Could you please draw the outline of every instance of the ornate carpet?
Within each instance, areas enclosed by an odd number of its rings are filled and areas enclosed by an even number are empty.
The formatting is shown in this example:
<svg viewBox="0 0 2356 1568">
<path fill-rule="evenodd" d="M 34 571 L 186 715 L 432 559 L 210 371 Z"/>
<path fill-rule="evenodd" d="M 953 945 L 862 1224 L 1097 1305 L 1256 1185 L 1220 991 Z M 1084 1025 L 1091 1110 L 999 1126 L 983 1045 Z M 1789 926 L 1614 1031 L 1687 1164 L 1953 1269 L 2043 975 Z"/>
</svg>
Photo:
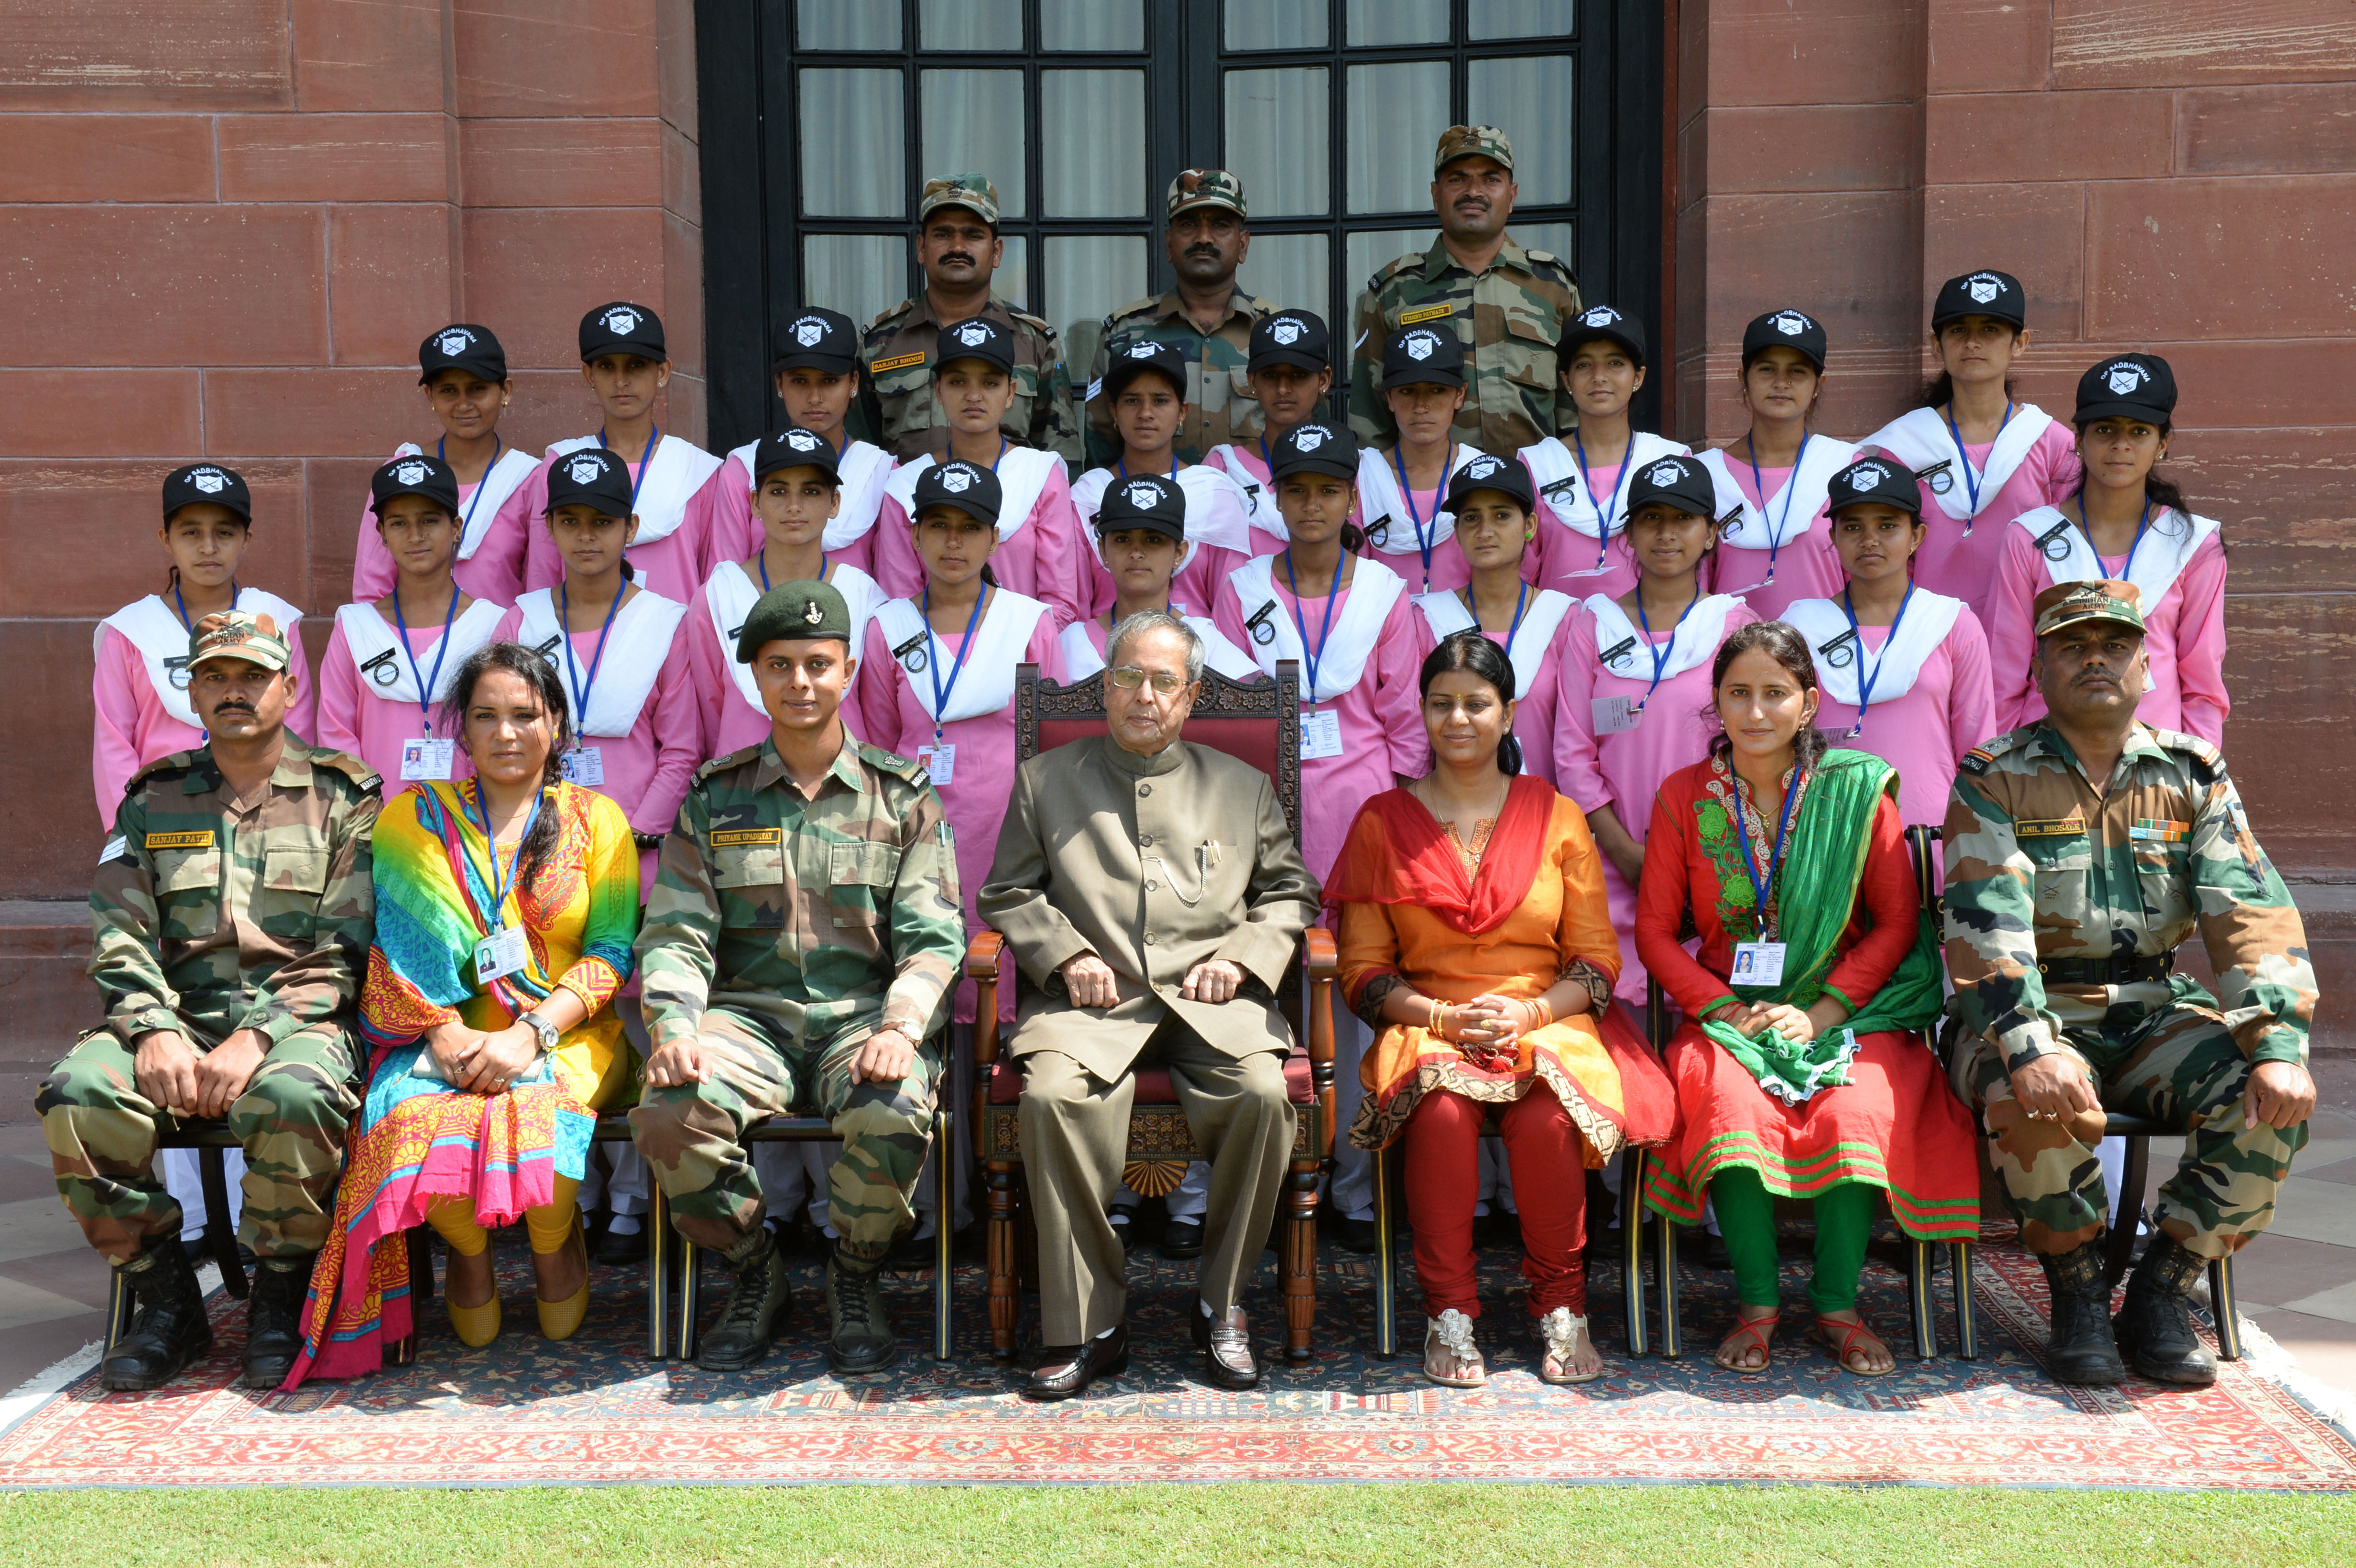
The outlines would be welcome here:
<svg viewBox="0 0 2356 1568">
<path fill-rule="evenodd" d="M 1708 1357 L 1732 1311 L 1730 1276 L 1686 1262 L 1684 1358 L 1630 1360 L 1623 1351 L 1615 1266 L 1590 1271 L 1595 1328 L 1610 1365 L 1603 1381 L 1563 1389 L 1541 1383 L 1513 1254 L 1482 1253 L 1489 1387 L 1462 1392 L 1425 1383 L 1416 1357 L 1372 1358 L 1369 1262 L 1325 1246 L 1321 1289 L 1321 1354 L 1304 1370 L 1273 1369 L 1255 1392 L 1226 1394 L 1200 1382 L 1184 1324 L 1194 1270 L 1138 1251 L 1131 1266 L 1134 1359 L 1129 1373 L 1061 1405 L 1028 1405 L 989 1357 L 980 1270 L 960 1271 L 958 1360 L 939 1364 L 913 1349 L 887 1373 L 843 1381 L 826 1371 L 819 1268 L 798 1266 L 793 1317 L 771 1359 L 751 1374 L 717 1375 L 644 1359 L 641 1271 L 599 1269 L 590 1321 L 569 1345 L 542 1342 L 530 1317 L 529 1262 L 504 1247 L 505 1335 L 480 1352 L 458 1345 L 437 1303 L 426 1312 L 418 1363 L 357 1381 L 265 1396 L 231 1388 L 244 1309 L 215 1292 L 216 1351 L 173 1385 L 152 1394 L 105 1393 L 69 1363 L 0 1404 L 0 1486 L 718 1483 L 1084 1483 L 1240 1479 L 1989 1484 L 2043 1487 L 2356 1489 L 2356 1445 L 2254 1360 L 2227 1364 L 2213 1389 L 2182 1392 L 2136 1381 L 2109 1391 L 2060 1386 L 2040 1364 L 2045 1293 L 2034 1261 L 2007 1246 L 1982 1250 L 1976 1268 L 1982 1360 L 1911 1359 L 1903 1277 L 1869 1264 L 1861 1302 L 1901 1360 L 1896 1374 L 1869 1381 L 1847 1375 L 1805 1340 L 1804 1259 L 1788 1260 L 1784 1321 L 1772 1371 L 1750 1377 L 1717 1370 Z M 889 1300 L 911 1347 L 928 1333 L 928 1278 L 894 1275 Z M 1281 1332 L 1272 1257 L 1246 1302 L 1264 1347 Z M 1422 1319 L 1402 1253 L 1403 1341 L 1419 1347 Z M 1025 1339 L 1035 1337 L 1035 1307 L 1025 1300 Z"/>
</svg>

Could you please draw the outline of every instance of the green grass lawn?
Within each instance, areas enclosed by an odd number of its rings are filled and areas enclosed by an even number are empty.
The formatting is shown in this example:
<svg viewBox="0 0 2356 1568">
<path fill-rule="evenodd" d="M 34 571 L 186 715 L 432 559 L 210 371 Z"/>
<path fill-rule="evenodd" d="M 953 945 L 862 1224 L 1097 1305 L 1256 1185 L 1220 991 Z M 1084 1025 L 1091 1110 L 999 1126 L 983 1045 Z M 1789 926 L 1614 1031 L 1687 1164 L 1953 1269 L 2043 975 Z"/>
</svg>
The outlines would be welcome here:
<svg viewBox="0 0 2356 1568">
<path fill-rule="evenodd" d="M 263 1490 L 0 1495 L 0 1561 L 63 1568 L 135 1568 L 153 1563 L 359 1565 L 494 1563 L 505 1568 L 605 1564 L 948 1564 L 977 1568 L 1019 1563 L 1194 1565 L 1577 1564 L 1778 1563 L 1893 1565 L 2031 1564 L 2343 1564 L 2356 1559 L 2356 1497 L 1856 1488 L 1559 1488 L 1451 1485 L 1316 1487 L 1242 1484 L 1131 1488 L 541 1488 L 476 1491 Z"/>
</svg>

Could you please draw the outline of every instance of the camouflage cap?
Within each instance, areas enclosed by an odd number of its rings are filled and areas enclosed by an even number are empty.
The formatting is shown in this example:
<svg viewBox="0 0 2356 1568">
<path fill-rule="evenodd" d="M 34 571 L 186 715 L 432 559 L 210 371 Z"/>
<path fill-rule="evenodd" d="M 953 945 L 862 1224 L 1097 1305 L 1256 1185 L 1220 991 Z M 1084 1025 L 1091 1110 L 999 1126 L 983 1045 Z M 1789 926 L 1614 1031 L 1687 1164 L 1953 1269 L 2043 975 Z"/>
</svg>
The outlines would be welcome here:
<svg viewBox="0 0 2356 1568">
<path fill-rule="evenodd" d="M 1174 217 L 1182 211 L 1197 207 L 1215 206 L 1233 210 L 1241 219 L 1248 216 L 1242 182 L 1237 175 L 1222 169 L 1198 168 L 1183 170 L 1171 181 L 1167 194 L 1167 216 Z"/>
<path fill-rule="evenodd" d="M 286 670 L 292 662 L 289 644 L 271 614 L 235 610 L 209 614 L 197 622 L 190 633 L 187 661 L 190 668 L 209 658 L 221 657 L 240 659 L 273 670 Z"/>
<path fill-rule="evenodd" d="M 917 219 L 920 225 L 940 208 L 957 206 L 971 209 L 994 229 L 1001 219 L 999 197 L 993 184 L 980 172 L 969 172 L 926 180 L 921 194 Z"/>
<path fill-rule="evenodd" d="M 1435 173 L 1459 159 L 1474 155 L 1491 157 L 1510 173 L 1515 165 L 1510 141 L 1499 128 L 1484 125 L 1452 125 L 1443 132 L 1437 144 L 1434 167 Z"/>
<path fill-rule="evenodd" d="M 839 639 L 848 644 L 851 636 L 851 619 L 846 600 L 835 586 L 819 581 L 793 581 L 778 584 L 759 598 L 743 622 L 735 643 L 736 661 L 749 665 L 764 645 L 774 641 Z"/>
<path fill-rule="evenodd" d="M 2138 587 L 2128 581 L 2102 580 L 2051 585 L 2037 595 L 2032 603 L 2034 635 L 2040 638 L 2073 624 L 2096 620 L 2112 621 L 2130 627 L 2140 634 L 2145 630 Z"/>
</svg>

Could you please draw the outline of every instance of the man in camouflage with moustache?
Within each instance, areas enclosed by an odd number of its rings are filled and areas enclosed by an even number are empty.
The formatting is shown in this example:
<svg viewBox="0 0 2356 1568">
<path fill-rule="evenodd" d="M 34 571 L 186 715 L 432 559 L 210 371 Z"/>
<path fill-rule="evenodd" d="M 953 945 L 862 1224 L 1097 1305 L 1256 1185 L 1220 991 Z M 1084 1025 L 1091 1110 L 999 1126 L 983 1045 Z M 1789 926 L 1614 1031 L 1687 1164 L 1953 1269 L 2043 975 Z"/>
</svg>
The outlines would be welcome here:
<svg viewBox="0 0 2356 1568">
<path fill-rule="evenodd" d="M 915 1223 L 911 1201 L 925 1158 L 943 1062 L 932 1040 L 966 946 L 952 837 L 938 797 L 918 764 L 853 740 L 837 712 L 856 667 L 848 604 L 831 584 L 782 583 L 755 602 L 737 635 L 736 657 L 751 665 L 773 724 L 769 739 L 707 763 L 698 773 L 666 845 L 636 948 L 651 1048 L 641 1104 L 630 1113 L 633 1140 L 663 1188 L 680 1232 L 726 1259 L 735 1285 L 716 1328 L 701 1340 L 698 1361 L 705 1370 L 746 1370 L 765 1358 L 788 1290 L 742 1134 L 759 1118 L 807 1107 L 830 1119 L 844 1146 L 830 1174 L 830 1221 L 839 1238 L 829 1264 L 830 1362 L 838 1373 L 878 1371 L 896 1354 L 877 1278 L 894 1241 Z"/>
<path fill-rule="evenodd" d="M 294 689 L 289 641 L 269 615 L 233 611 L 199 620 L 189 637 L 189 701 L 207 729 L 207 745 L 150 763 L 131 781 L 93 879 L 91 975 L 103 995 L 107 1019 L 51 1070 L 36 1100 L 61 1195 L 91 1242 L 116 1268 L 138 1307 L 130 1330 L 101 1363 L 107 1389 L 154 1390 L 210 1349 L 211 1333 L 193 1271 L 178 1243 L 182 1211 L 153 1170 L 158 1131 L 187 1120 L 224 1120 L 247 1156 L 240 1239 L 257 1256 L 241 1379 L 246 1388 L 276 1388 L 301 1346 L 300 1318 L 315 1259 L 326 1238 L 358 1084 L 352 1013 L 372 933 L 370 833 L 380 804 L 380 777 L 355 757 L 309 747 L 284 729 Z"/>
<path fill-rule="evenodd" d="M 2186 1295 L 2210 1260 L 2230 1255 L 2265 1230 L 2317 1096 L 2305 1064 L 2317 987 L 2297 909 L 2253 835 L 2220 752 L 2202 740 L 2136 722 L 2134 709 L 2149 682 L 2138 589 L 2121 581 L 2054 584 L 2035 598 L 2033 672 L 2048 717 L 1979 746 L 1963 760 L 1944 826 L 1947 958 L 1961 1034 L 1949 1066 L 1957 1093 L 1977 1110 L 2024 1243 L 2042 1263 L 2053 1294 L 2050 1364 L 2063 1382 L 2111 1385 L 2134 1370 L 2155 1381 L 2200 1385 L 2214 1381 L 2214 1362 L 2193 1331 Z M 2103 1257 L 2108 1203 L 2096 1155 L 2106 1107 L 2183 1128 L 2188 1150 L 2158 1194 L 2154 1235 L 2114 1321 Z M 2218 981 L 2218 997 L 2172 969 L 2174 949 L 2198 929 Z"/>
</svg>

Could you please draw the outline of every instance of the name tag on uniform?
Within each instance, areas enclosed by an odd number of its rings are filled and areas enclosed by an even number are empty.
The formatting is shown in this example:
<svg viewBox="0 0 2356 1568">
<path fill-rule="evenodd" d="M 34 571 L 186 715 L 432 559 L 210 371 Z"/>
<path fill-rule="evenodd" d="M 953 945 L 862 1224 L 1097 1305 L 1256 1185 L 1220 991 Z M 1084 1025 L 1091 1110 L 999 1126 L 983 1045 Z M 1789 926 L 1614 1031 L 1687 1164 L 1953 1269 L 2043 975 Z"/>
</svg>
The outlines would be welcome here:
<svg viewBox="0 0 2356 1568">
<path fill-rule="evenodd" d="M 1452 304 L 1442 304 L 1421 307 L 1404 313 L 1398 317 L 1398 325 L 1403 327 L 1427 321 L 1446 318 L 1453 314 L 1454 307 Z"/>
<path fill-rule="evenodd" d="M 896 370 L 922 365 L 926 362 L 926 356 L 921 350 L 874 361 L 869 368 L 872 375 L 883 375 Z"/>
<path fill-rule="evenodd" d="M 1303 760 L 1343 756 L 1344 747 L 1337 710 L 1312 710 L 1302 713 L 1301 720 L 1301 754 Z"/>
<path fill-rule="evenodd" d="M 404 782 L 429 781 L 449 781 L 453 776 L 455 765 L 455 741 L 448 739 L 420 738 L 404 742 L 401 760 L 400 777 Z"/>
<path fill-rule="evenodd" d="M 215 843 L 215 834 L 210 828 L 176 832 L 148 833 L 145 838 L 145 848 L 150 852 L 211 848 Z"/>
<path fill-rule="evenodd" d="M 1641 715 L 1631 698 L 1622 695 L 1590 699 L 1591 730 L 1594 736 L 1601 737 L 1632 731 L 1637 727 Z"/>
<path fill-rule="evenodd" d="M 710 837 L 712 845 L 716 848 L 776 845 L 781 843 L 781 830 L 776 827 L 714 830 Z"/>
<path fill-rule="evenodd" d="M 2083 836 L 2086 830 L 2083 816 L 2073 816 L 2066 819 L 2020 820 L 2015 823 L 2017 837 L 2056 837 Z"/>
<path fill-rule="evenodd" d="M 2136 819 L 2130 829 L 2130 837 L 2136 840 L 2172 843 L 2184 841 L 2189 837 L 2191 824 L 2166 819 Z"/>
<path fill-rule="evenodd" d="M 522 927 L 502 927 L 476 944 L 473 955 L 479 983 L 486 983 L 522 970 L 529 962 L 529 950 L 525 933 Z"/>
<path fill-rule="evenodd" d="M 1779 942 L 1752 942 L 1736 944 L 1729 983 L 1749 987 L 1773 987 L 1782 985 L 1786 944 Z"/>
<path fill-rule="evenodd" d="M 562 774 L 565 781 L 583 787 L 600 787 L 605 781 L 601 747 L 577 747 L 563 753 L 561 760 Z"/>
<path fill-rule="evenodd" d="M 919 766 L 928 771 L 933 784 L 937 788 L 948 787 L 953 784 L 957 745 L 951 741 L 916 747 L 916 759 Z"/>
</svg>

